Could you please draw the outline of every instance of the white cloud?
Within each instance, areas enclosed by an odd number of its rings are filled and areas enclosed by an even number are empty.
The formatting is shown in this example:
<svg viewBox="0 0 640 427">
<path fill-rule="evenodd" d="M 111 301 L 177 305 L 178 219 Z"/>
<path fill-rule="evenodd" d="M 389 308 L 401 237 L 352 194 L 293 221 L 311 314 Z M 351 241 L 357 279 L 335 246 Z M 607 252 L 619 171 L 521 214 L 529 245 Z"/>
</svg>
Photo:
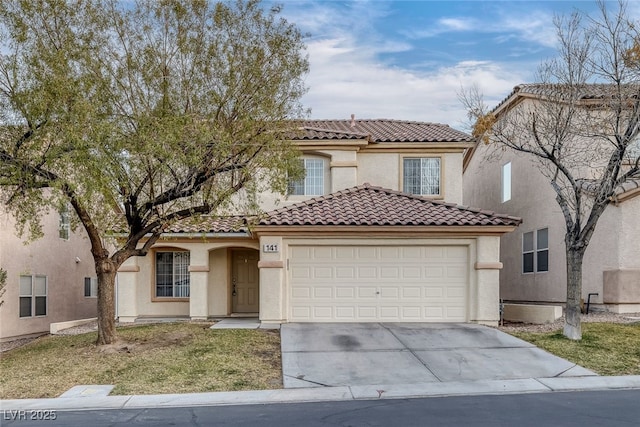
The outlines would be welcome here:
<svg viewBox="0 0 640 427">
<path fill-rule="evenodd" d="M 352 113 L 358 118 L 384 118 L 414 120 L 445 123 L 460 128 L 465 121 L 466 112 L 457 98 L 457 93 L 463 85 L 467 87 L 477 83 L 486 96 L 489 106 L 497 103 L 517 84 L 522 82 L 523 76 L 516 71 L 506 69 L 501 65 L 482 61 L 462 62 L 453 67 L 441 68 L 433 72 L 419 73 L 396 67 L 389 67 L 378 63 L 373 52 L 356 47 L 349 39 L 333 39 L 310 42 L 308 46 L 312 70 L 307 80 L 310 90 L 303 100 L 305 105 L 312 108 L 312 118 L 348 119 Z"/>
</svg>

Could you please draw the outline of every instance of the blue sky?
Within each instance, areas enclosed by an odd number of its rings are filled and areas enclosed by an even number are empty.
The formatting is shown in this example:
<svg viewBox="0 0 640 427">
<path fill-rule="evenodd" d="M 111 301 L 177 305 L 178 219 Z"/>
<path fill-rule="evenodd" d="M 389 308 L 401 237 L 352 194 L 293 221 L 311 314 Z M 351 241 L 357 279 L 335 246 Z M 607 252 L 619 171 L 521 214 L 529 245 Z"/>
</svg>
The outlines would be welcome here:
<svg viewBox="0 0 640 427">
<path fill-rule="evenodd" d="M 567 15 L 577 8 L 597 16 L 596 2 L 591 1 L 325 1 L 283 0 L 283 15 L 310 36 L 306 40 L 311 69 L 306 81 L 310 89 L 303 99 L 304 105 L 312 109 L 311 118 L 346 119 L 353 113 L 358 118 L 390 118 L 445 123 L 462 130 L 466 122 L 465 110 L 455 95 L 463 86 L 479 85 L 489 106 L 493 106 L 509 94 L 516 84 L 534 81 L 537 67 L 541 61 L 555 55 L 556 38 L 553 23 L 554 14 Z M 633 14 L 640 9 L 640 2 L 630 2 L 628 10 Z M 610 3 L 613 9 L 618 3 Z"/>
</svg>

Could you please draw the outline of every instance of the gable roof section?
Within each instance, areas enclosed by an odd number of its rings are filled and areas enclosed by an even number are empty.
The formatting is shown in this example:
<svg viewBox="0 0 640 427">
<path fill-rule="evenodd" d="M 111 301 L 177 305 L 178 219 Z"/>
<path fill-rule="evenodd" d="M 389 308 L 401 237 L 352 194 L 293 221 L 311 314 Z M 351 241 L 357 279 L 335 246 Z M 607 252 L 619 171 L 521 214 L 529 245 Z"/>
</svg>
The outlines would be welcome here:
<svg viewBox="0 0 640 427">
<path fill-rule="evenodd" d="M 492 109 L 492 113 L 497 113 L 516 100 L 521 97 L 530 97 L 542 99 L 549 98 L 556 100 L 561 100 L 565 98 L 566 89 L 569 85 L 545 83 L 528 83 L 515 86 L 512 92 L 495 107 Z M 599 100 L 614 96 L 618 96 L 614 91 L 621 88 L 612 84 L 589 83 L 591 84 L 575 85 L 570 88 L 576 91 L 572 98 L 582 101 Z M 628 91 L 629 98 L 637 98 L 640 90 L 640 86 L 630 84 L 620 87 L 624 90 Z"/>
<path fill-rule="evenodd" d="M 445 226 L 501 226 L 514 227 L 522 223 L 520 218 L 497 214 L 490 212 L 427 199 L 421 197 L 365 184 L 328 195 L 312 199 L 270 212 L 267 216 L 259 221 L 258 226 Z"/>
<path fill-rule="evenodd" d="M 385 119 L 359 120 L 317 120 L 295 121 L 296 128 L 286 133 L 285 138 L 293 140 L 360 140 L 364 139 L 372 143 L 417 142 L 428 142 L 432 143 L 445 142 L 470 143 L 474 141 L 472 136 L 452 128 L 445 124 L 411 121 L 389 120 Z"/>
</svg>

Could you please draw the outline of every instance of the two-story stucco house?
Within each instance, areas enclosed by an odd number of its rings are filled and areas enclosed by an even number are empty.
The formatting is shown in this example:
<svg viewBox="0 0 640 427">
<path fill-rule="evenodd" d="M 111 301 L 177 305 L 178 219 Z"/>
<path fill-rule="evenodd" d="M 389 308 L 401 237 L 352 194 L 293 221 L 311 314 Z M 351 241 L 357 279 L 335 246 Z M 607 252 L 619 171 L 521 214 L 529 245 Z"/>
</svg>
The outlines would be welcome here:
<svg viewBox="0 0 640 427">
<path fill-rule="evenodd" d="M 18 337 L 46 333 L 50 331 L 50 324 L 60 322 L 97 317 L 97 287 L 93 259 L 90 252 L 90 245 L 81 230 L 74 231 L 70 229 L 69 216 L 71 212 L 52 212 L 42 217 L 43 237 L 27 244 L 16 235 L 14 218 L 6 213 L 0 213 L 0 267 L 7 271 L 7 279 L 0 309 L 0 341 L 7 341 Z"/>
<path fill-rule="evenodd" d="M 564 219 L 549 181 L 527 155 L 507 150 L 497 157 L 494 148 L 480 142 L 464 155 L 464 203 L 521 217 L 523 222 L 516 232 L 503 235 L 501 245 L 501 258 L 505 266 L 500 273 L 500 296 L 507 302 L 525 302 L 563 304 L 566 300 L 566 260 L 564 238 L 566 231 Z M 640 181 L 631 181 L 616 190 L 616 195 L 600 219 L 585 255 L 583 267 L 583 299 L 587 302 L 591 293 L 591 301 L 615 312 L 640 312 L 640 192 Z M 535 84 L 518 86 L 493 112 L 498 117 L 510 113 L 512 107 L 521 103 L 541 102 L 541 92 Z M 598 97 L 587 88 L 584 97 L 586 103 Z M 636 158 L 640 153 L 640 148 L 631 146 Z M 585 140 L 585 150 L 591 150 L 590 141 Z"/>
<path fill-rule="evenodd" d="M 169 230 L 146 257 L 130 258 L 119 270 L 117 288 L 118 318 L 123 323 L 147 317 L 180 317 L 199 319 L 247 314 L 258 316 L 263 323 L 384 321 L 405 322 L 473 322 L 497 325 L 499 313 L 500 236 L 515 229 L 520 219 L 461 207 L 463 152 L 473 144 L 471 136 L 441 124 L 385 120 L 353 120 L 313 120 L 301 122 L 290 138 L 301 149 L 306 175 L 300 182 L 292 182 L 287 198 L 272 194 L 261 195 L 262 208 L 268 212 L 259 218 L 227 217 L 184 222 Z"/>
</svg>

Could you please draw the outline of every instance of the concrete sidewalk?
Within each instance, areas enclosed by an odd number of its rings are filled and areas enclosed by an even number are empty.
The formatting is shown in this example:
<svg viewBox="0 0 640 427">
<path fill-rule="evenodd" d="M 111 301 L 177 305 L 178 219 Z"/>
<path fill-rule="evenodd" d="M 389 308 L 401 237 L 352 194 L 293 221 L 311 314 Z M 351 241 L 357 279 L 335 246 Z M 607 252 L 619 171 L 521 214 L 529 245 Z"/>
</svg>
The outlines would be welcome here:
<svg viewBox="0 0 640 427">
<path fill-rule="evenodd" d="M 473 395 L 491 395 L 599 390 L 640 389 L 640 375 L 609 377 L 602 376 L 580 377 L 569 377 L 504 380 L 489 380 L 454 382 L 348 386 L 250 391 L 152 395 L 105 396 L 65 397 L 46 399 L 25 399 L 0 401 L 0 411 L 33 410 L 57 410 L 62 411 L 154 408 L 257 404 L 290 403 L 328 401 L 365 400 Z"/>
</svg>

